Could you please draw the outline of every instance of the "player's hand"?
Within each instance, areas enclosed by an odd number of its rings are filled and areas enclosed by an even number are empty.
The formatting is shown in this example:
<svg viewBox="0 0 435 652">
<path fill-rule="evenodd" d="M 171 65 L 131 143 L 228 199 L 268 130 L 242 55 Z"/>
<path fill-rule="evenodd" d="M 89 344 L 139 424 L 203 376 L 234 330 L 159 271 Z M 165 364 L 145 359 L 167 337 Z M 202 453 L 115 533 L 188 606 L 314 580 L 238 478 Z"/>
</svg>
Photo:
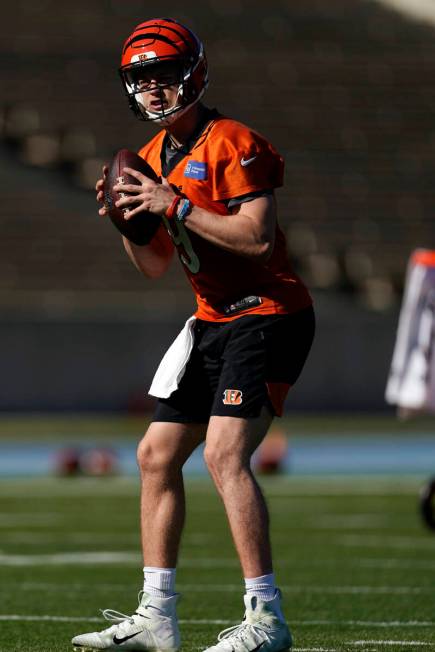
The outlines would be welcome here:
<svg viewBox="0 0 435 652">
<path fill-rule="evenodd" d="M 129 211 L 125 216 L 126 220 L 130 219 L 143 210 L 147 210 L 158 215 L 164 215 L 171 204 L 176 194 L 167 180 L 164 177 L 161 184 L 155 182 L 136 170 L 126 167 L 124 171 L 138 180 L 139 184 L 118 184 L 114 186 L 114 190 L 119 193 L 128 193 L 129 196 L 124 197 L 116 202 L 116 206 L 120 208 L 128 207 Z"/>
<path fill-rule="evenodd" d="M 107 165 L 104 165 L 102 170 L 103 172 L 103 178 L 100 178 L 97 182 L 95 188 L 97 194 L 96 197 L 97 202 L 104 204 L 104 185 L 109 169 Z M 98 210 L 99 216 L 103 216 L 107 215 L 107 210 L 104 205 Z"/>
</svg>

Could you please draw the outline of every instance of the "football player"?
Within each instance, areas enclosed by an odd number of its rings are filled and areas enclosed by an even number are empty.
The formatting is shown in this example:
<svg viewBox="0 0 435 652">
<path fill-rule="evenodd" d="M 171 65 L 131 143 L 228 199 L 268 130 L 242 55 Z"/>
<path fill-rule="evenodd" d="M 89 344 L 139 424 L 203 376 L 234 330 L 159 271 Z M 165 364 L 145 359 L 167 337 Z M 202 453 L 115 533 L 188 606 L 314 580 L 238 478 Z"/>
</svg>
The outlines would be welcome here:
<svg viewBox="0 0 435 652">
<path fill-rule="evenodd" d="M 205 461 L 224 505 L 245 581 L 245 616 L 241 623 L 222 632 L 210 652 L 277 652 L 290 648 L 293 640 L 281 610 L 281 595 L 274 579 L 266 502 L 250 468 L 250 458 L 266 434 L 274 416 L 280 416 L 289 387 L 295 383 L 305 363 L 314 336 L 314 316 L 310 294 L 289 266 L 284 235 L 278 225 L 275 189 L 283 184 L 283 159 L 266 139 L 251 129 L 205 106 L 201 101 L 209 81 L 204 45 L 191 30 L 172 19 L 158 19 L 139 24 L 123 45 L 120 75 L 132 110 L 140 120 L 153 122 L 161 130 L 139 152 L 163 180 L 159 185 L 133 169 L 125 168 L 140 185 L 118 184 L 114 189 L 127 194 L 116 205 L 129 208 L 126 220 L 146 209 L 162 217 L 162 225 L 148 246 L 138 246 L 123 238 L 124 246 L 134 265 L 148 278 L 161 277 L 176 252 L 197 299 L 197 309 L 161 361 L 149 393 L 159 398 L 151 424 L 137 450 L 142 482 L 141 518 L 144 567 L 143 591 L 137 611 L 130 617 L 108 609 L 104 614 L 114 624 L 103 631 L 76 636 L 72 641 L 76 650 L 177 650 L 181 644 L 176 614 L 175 578 L 178 552 L 185 512 L 182 467 L 198 444 L 205 441 Z M 102 204 L 105 170 L 96 185 L 97 200 Z M 103 204 L 98 212 L 107 214 Z"/>
</svg>

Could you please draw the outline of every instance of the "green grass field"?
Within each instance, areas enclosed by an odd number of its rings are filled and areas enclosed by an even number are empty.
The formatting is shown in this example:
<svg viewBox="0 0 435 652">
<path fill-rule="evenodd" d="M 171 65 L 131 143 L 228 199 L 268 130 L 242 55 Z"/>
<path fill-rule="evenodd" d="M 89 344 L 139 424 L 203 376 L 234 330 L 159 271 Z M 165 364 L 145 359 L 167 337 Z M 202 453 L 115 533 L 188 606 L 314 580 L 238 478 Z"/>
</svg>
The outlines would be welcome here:
<svg viewBox="0 0 435 652">
<path fill-rule="evenodd" d="M 435 650 L 435 533 L 425 530 L 417 511 L 417 496 L 421 478 L 338 477 L 268 478 L 262 482 L 271 510 L 276 572 L 284 597 L 285 612 L 293 630 L 296 651 Z M 138 481 L 133 478 L 63 480 L 65 479 L 0 479 L 0 649 L 6 652 L 69 651 L 73 634 L 104 627 L 98 610 L 111 607 L 128 614 L 136 608 L 136 593 L 142 581 L 138 523 Z M 191 478 L 187 483 L 189 507 L 177 583 L 183 597 L 179 607 L 183 636 L 183 651 L 197 651 L 211 644 L 220 630 L 240 620 L 242 613 L 242 585 L 237 561 L 229 538 L 223 510 L 208 479 Z"/>
</svg>

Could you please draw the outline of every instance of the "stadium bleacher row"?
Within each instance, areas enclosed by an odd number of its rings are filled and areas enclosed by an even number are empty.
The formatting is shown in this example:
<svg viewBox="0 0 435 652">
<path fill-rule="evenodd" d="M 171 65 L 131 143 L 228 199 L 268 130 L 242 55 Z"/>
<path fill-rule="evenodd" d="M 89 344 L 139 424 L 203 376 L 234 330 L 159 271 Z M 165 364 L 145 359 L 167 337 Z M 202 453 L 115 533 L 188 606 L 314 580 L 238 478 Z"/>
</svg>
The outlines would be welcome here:
<svg viewBox="0 0 435 652">
<path fill-rule="evenodd" d="M 273 3 L 266 12 L 263 1 L 210 0 L 204 3 L 184 2 L 182 16 L 175 3 L 165 3 L 165 14 L 179 18 L 198 30 L 208 49 L 211 83 L 206 101 L 255 128 L 271 140 L 286 158 L 286 186 L 278 192 L 281 225 L 288 234 L 291 259 L 311 288 L 352 292 L 372 308 L 382 310 L 394 305 L 402 289 L 406 262 L 413 248 L 435 246 L 433 169 L 435 161 L 435 133 L 433 124 L 435 53 L 433 30 L 422 23 L 415 23 L 375 2 L 290 0 Z M 46 0 L 35 3 L 20 2 L 20 32 L 8 29 L 7 19 L 0 26 L 2 101 L 1 121 L 2 167 L 13 158 L 15 174 L 8 177 L 0 213 L 2 274 L 0 278 L 0 302 L 12 294 L 58 289 L 72 292 L 141 290 L 143 282 L 125 259 L 114 232 L 99 223 L 91 191 L 102 163 L 121 147 L 138 148 L 153 132 L 153 128 L 136 120 L 129 110 L 116 72 L 122 40 L 139 20 L 148 18 L 141 2 L 77 1 L 74 5 Z M 178 269 L 160 284 L 186 288 Z M 16 180 L 21 168 L 26 180 L 25 188 Z"/>
</svg>

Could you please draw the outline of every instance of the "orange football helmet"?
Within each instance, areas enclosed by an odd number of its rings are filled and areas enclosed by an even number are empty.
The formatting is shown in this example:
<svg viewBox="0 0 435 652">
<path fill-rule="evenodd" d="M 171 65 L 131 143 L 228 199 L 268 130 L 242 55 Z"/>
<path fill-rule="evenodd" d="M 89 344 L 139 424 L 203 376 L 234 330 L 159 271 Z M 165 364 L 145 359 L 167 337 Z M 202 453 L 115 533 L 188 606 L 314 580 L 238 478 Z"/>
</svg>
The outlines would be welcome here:
<svg viewBox="0 0 435 652">
<path fill-rule="evenodd" d="M 138 25 L 127 39 L 123 47 L 120 71 L 121 78 L 129 100 L 130 107 L 139 119 L 156 122 L 163 125 L 171 124 L 203 96 L 208 84 L 208 69 L 203 44 L 192 31 L 175 20 L 168 18 L 150 20 Z M 146 108 L 142 96 L 143 91 L 148 92 L 157 88 L 160 92 L 160 107 L 154 106 L 152 110 Z M 177 98 L 173 106 L 165 108 L 162 90 L 171 85 L 178 86 Z"/>
</svg>

